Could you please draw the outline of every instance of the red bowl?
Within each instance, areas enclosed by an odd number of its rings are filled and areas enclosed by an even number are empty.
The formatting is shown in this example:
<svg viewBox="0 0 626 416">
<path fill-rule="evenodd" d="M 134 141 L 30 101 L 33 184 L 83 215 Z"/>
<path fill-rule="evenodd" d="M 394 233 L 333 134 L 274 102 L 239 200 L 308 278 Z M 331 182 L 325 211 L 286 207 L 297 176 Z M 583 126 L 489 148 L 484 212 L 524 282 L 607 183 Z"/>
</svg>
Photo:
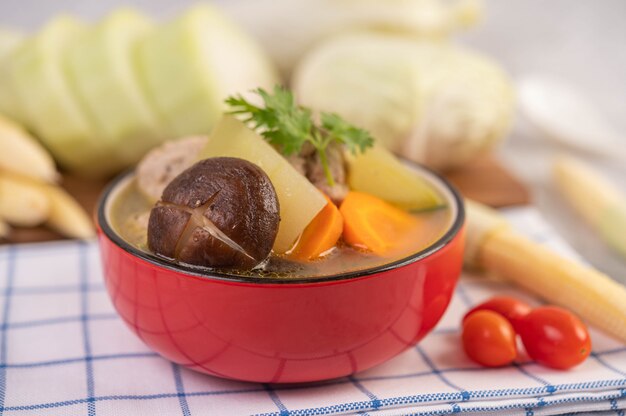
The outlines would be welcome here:
<svg viewBox="0 0 626 416">
<path fill-rule="evenodd" d="M 97 213 L 99 242 L 107 290 L 118 313 L 134 333 L 153 350 L 171 361 L 206 374 L 244 381 L 277 383 L 310 382 L 346 376 L 384 362 L 420 341 L 436 324 L 448 306 L 461 270 L 464 241 L 464 212 L 462 200 L 456 190 L 443 179 L 431 173 L 425 172 L 446 195 L 455 214 L 451 226 L 444 236 L 425 250 L 381 267 L 315 279 L 281 280 L 268 278 L 242 277 L 220 273 L 201 273 L 196 269 L 174 265 L 133 247 L 118 236 L 110 225 L 106 215 L 111 195 L 127 177 L 123 176 L 114 181 L 101 197 Z"/>
</svg>

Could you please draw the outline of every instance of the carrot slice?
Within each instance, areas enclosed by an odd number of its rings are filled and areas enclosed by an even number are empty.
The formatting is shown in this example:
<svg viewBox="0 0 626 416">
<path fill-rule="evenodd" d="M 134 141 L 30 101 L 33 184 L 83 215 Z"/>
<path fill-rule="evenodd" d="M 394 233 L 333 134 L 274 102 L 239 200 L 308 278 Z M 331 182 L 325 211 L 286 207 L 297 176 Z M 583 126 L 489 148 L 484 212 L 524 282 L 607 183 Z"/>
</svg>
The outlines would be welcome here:
<svg viewBox="0 0 626 416">
<path fill-rule="evenodd" d="M 290 257 L 300 260 L 312 260 L 318 257 L 336 245 L 343 231 L 343 219 L 339 210 L 329 198 L 326 196 L 327 203 L 324 207 L 314 218 L 304 230 L 297 244 L 290 254 Z"/>
<path fill-rule="evenodd" d="M 365 193 L 350 191 L 339 209 L 344 219 L 343 240 L 353 246 L 366 249 L 376 254 L 383 255 L 396 248 L 403 246 L 412 235 L 419 224 L 419 220 L 404 210 L 395 207 L 381 199 Z"/>
</svg>

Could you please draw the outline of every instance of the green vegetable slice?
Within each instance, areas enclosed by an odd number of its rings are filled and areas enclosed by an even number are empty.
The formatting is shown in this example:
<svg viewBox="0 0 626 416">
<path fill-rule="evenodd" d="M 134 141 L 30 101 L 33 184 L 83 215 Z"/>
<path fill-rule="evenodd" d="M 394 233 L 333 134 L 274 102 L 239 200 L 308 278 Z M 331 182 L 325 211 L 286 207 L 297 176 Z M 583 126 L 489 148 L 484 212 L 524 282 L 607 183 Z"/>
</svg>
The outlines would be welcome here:
<svg viewBox="0 0 626 416">
<path fill-rule="evenodd" d="M 297 238 L 320 210 L 327 204 L 326 200 L 322 193 L 294 168 L 288 161 L 260 136 L 232 116 L 226 115 L 216 126 L 206 146 L 200 154 L 200 159 L 222 156 L 238 157 L 254 163 L 263 169 L 269 177 L 276 191 L 279 200 L 281 220 L 277 237 L 274 244 L 274 250 L 279 253 L 283 253 L 292 248 Z"/>
<path fill-rule="evenodd" d="M 134 48 L 139 40 L 146 36 L 152 29 L 152 24 L 147 17 L 131 9 L 119 9 L 110 15 L 95 27 L 89 29 L 68 50 L 67 68 L 76 94 L 84 108 L 92 118 L 100 136 L 110 150 L 111 156 L 125 165 L 130 165 L 138 161 L 145 152 L 162 141 L 162 127 L 156 113 L 142 90 L 135 64 Z"/>
<path fill-rule="evenodd" d="M 98 174 L 113 167 L 107 159 L 107 149 L 99 139 L 90 121 L 73 93 L 64 67 L 66 50 L 73 40 L 79 38 L 84 33 L 85 27 L 81 22 L 69 16 L 60 16 L 51 21 L 34 37 L 26 41 L 10 55 L 8 65 L 8 75 L 19 101 L 23 107 L 25 120 L 60 163 L 72 170 L 79 170 L 94 174 Z"/>
<path fill-rule="evenodd" d="M 434 189 L 432 185 L 415 171 L 403 163 L 387 150 L 381 146 L 376 146 L 357 156 L 347 155 L 348 165 L 348 183 L 351 189 L 373 195 L 402 208 L 413 211 L 423 211 L 437 208 L 445 205 L 445 199 Z"/>
<path fill-rule="evenodd" d="M 223 100 L 230 94 L 250 90 L 257 87 L 268 87 L 274 85 L 277 81 L 274 69 L 257 45 L 216 9 L 205 5 L 194 7 L 175 20 L 160 27 L 154 32 L 138 43 L 138 64 L 147 93 L 164 120 L 167 134 L 172 137 L 189 134 L 208 133 L 220 116 L 225 107 Z"/>
</svg>

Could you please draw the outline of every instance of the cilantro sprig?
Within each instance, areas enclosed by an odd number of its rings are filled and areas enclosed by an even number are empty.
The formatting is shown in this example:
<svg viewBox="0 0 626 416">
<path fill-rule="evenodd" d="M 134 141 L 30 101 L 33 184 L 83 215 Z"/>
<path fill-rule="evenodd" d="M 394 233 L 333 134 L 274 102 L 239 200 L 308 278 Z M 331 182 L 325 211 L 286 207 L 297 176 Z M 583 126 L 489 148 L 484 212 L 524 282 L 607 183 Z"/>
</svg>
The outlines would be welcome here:
<svg viewBox="0 0 626 416">
<path fill-rule="evenodd" d="M 355 155 L 373 145 L 374 141 L 370 134 L 366 131 L 350 124 L 334 113 L 320 113 L 320 123 L 314 122 L 311 109 L 296 104 L 292 92 L 280 86 L 274 86 L 273 95 L 261 88 L 253 91 L 263 99 L 264 106 L 260 107 L 251 103 L 240 95 L 227 97 L 226 102 L 232 109 L 229 113 L 242 116 L 244 122 L 250 125 L 270 143 L 276 147 L 286 156 L 299 153 L 306 142 L 310 143 L 315 149 L 319 156 L 328 184 L 333 187 L 335 182 L 329 167 L 326 150 L 331 143 L 335 143 L 343 145 Z"/>
</svg>

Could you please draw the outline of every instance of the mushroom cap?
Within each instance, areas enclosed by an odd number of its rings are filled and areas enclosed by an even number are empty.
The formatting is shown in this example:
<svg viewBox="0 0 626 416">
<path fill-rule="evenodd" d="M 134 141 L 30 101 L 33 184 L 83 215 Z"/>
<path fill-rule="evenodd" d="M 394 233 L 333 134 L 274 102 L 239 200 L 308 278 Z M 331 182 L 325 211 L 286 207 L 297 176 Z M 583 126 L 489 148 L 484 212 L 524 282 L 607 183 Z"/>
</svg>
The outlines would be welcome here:
<svg viewBox="0 0 626 416">
<path fill-rule="evenodd" d="M 265 172 L 255 164 L 242 159 L 226 157 L 204 159 L 184 171 L 170 182 L 163 192 L 161 199 L 151 210 L 148 228 L 148 247 L 155 253 L 185 263 L 210 267 L 227 267 L 250 269 L 264 260 L 270 253 L 277 234 L 280 220 L 278 199 L 274 187 Z"/>
</svg>

